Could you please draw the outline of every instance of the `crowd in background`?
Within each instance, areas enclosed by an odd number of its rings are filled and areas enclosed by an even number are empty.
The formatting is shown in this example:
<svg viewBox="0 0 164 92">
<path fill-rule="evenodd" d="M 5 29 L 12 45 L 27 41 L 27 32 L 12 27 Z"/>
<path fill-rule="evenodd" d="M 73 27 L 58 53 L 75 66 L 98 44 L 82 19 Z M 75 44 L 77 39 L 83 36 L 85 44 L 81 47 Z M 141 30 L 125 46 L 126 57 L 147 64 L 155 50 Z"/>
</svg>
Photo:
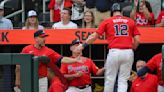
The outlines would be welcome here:
<svg viewBox="0 0 164 92">
<path fill-rule="evenodd" d="M 27 17 L 23 27 L 21 28 L 24 29 L 37 29 L 52 28 L 56 29 L 57 28 L 94 28 L 98 27 L 101 22 L 105 19 L 110 18 L 111 16 L 110 12 L 112 4 L 115 2 L 117 2 L 121 3 L 123 11 L 123 14 L 130 17 L 131 18 L 135 21 L 137 26 L 145 27 L 149 26 L 154 27 L 154 26 L 159 27 L 163 27 L 164 25 L 164 20 L 163 18 L 164 14 L 162 10 L 162 8 L 160 13 L 155 13 L 159 10 L 153 11 L 154 6 L 160 6 L 152 4 L 151 0 L 146 0 L 148 1 L 142 0 L 134 0 L 134 2 L 131 0 L 119 0 L 115 1 L 109 0 L 64 0 L 50 0 L 50 1 L 47 7 L 48 7 L 50 13 L 49 17 L 50 19 L 49 23 L 50 25 L 44 27 L 44 25 L 39 25 L 42 24 L 40 20 L 39 22 L 39 12 L 34 10 L 29 10 L 27 13 Z M 4 10 L 4 6 L 2 6 L 1 5 L 0 10 L 1 21 L 5 21 L 3 16 L 5 11 Z M 12 25 L 11 23 L 8 25 Z M 0 25 L 0 26 L 4 26 L 2 25 Z"/>
</svg>

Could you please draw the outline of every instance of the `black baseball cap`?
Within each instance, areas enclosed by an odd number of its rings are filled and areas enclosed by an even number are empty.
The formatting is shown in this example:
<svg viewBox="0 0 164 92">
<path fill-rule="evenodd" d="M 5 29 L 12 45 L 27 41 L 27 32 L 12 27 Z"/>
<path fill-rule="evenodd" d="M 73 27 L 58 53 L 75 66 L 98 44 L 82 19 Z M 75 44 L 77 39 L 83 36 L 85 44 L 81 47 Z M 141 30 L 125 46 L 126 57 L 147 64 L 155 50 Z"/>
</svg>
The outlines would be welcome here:
<svg viewBox="0 0 164 92">
<path fill-rule="evenodd" d="M 74 39 L 76 40 L 73 40 L 71 45 L 73 45 L 83 43 L 78 39 Z"/>
<path fill-rule="evenodd" d="M 40 37 L 38 36 L 42 37 L 46 37 L 50 35 L 46 34 L 43 30 L 39 30 L 34 33 L 34 37 Z"/>
</svg>

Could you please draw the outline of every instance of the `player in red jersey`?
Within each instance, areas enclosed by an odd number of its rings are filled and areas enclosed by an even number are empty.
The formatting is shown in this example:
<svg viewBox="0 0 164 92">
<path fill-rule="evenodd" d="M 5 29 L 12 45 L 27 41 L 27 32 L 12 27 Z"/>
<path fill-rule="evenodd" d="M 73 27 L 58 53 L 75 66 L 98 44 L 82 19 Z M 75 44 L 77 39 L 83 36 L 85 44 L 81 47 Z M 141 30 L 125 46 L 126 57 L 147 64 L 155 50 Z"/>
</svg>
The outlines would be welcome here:
<svg viewBox="0 0 164 92">
<path fill-rule="evenodd" d="M 64 57 L 60 55 L 56 52 L 46 46 L 45 45 L 46 37 L 48 36 L 43 30 L 39 30 L 34 33 L 35 44 L 33 45 L 29 45 L 23 48 L 22 52 L 20 53 L 27 54 L 25 53 L 32 54 L 35 56 L 46 56 L 50 58 L 50 63 L 53 64 L 51 63 L 59 65 L 62 63 L 72 63 L 77 62 L 80 60 L 70 58 L 68 57 Z M 47 74 L 47 65 L 41 62 L 39 64 L 39 92 L 47 92 L 48 87 Z M 16 86 L 20 86 L 20 65 L 16 65 L 16 79 L 15 84 Z M 56 72 L 59 73 L 61 72 Z M 57 68 L 56 70 L 58 70 Z"/>
<path fill-rule="evenodd" d="M 159 27 L 164 27 L 164 10 L 162 10 L 159 15 L 156 21 L 156 26 Z"/>
<path fill-rule="evenodd" d="M 147 63 L 146 66 L 139 70 L 137 73 L 138 76 L 141 77 L 146 74 L 144 73 L 148 73 L 147 72 L 156 70 L 158 79 L 158 92 L 164 92 L 164 81 L 162 79 L 162 53 L 158 53 L 160 54 L 157 54 L 150 59 Z"/>
<path fill-rule="evenodd" d="M 77 58 L 82 59 L 83 63 L 78 63 L 66 64 L 62 64 L 61 67 L 61 71 L 68 80 L 69 86 L 67 90 L 65 91 L 68 92 L 92 92 L 91 85 L 91 73 L 93 73 L 95 75 L 100 75 L 104 72 L 104 68 L 99 69 L 94 63 L 91 59 L 87 58 L 82 56 L 82 51 L 76 52 L 75 52 L 74 48 L 78 46 L 79 46 L 80 42 L 81 44 L 80 40 L 73 40 L 70 49 L 72 52 L 72 56 L 70 57 L 74 58 L 79 57 Z"/>
<path fill-rule="evenodd" d="M 132 84 L 130 92 L 157 92 L 158 82 L 157 76 L 156 75 L 152 75 L 152 74 L 147 73 L 142 77 L 138 77 L 132 81 Z M 138 60 L 136 64 L 136 67 L 137 71 L 138 71 L 146 65 L 146 62 L 141 60 Z"/>
<path fill-rule="evenodd" d="M 135 22 L 131 19 L 127 17 L 122 16 L 121 12 L 121 8 L 119 4 L 118 3 L 114 3 L 112 7 L 111 13 L 113 17 L 110 18 L 103 21 L 98 28 L 98 30 L 89 36 L 87 40 L 83 44 L 79 45 L 76 49 L 77 51 L 82 50 L 89 44 L 90 44 L 93 42 L 101 35 L 105 32 L 107 37 L 109 52 L 109 53 L 107 56 L 107 60 L 105 64 L 105 84 L 104 92 L 113 92 L 114 88 L 114 86 L 116 79 L 117 74 L 118 76 L 118 91 L 116 92 L 127 92 L 127 81 L 130 75 L 131 68 L 133 63 L 134 56 L 133 49 L 135 49 L 137 48 L 139 44 L 139 40 L 140 34 L 136 26 L 135 27 Z"/>
</svg>

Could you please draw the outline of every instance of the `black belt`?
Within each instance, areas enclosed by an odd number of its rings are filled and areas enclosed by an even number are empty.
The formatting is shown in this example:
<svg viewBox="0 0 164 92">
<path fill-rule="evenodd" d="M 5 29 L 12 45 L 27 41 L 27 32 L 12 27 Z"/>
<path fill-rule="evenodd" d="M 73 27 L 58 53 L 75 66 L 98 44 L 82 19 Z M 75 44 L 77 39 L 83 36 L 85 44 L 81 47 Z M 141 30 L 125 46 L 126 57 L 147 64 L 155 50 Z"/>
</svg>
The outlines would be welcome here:
<svg viewBox="0 0 164 92">
<path fill-rule="evenodd" d="M 90 84 L 83 86 L 75 86 L 80 89 L 84 89 L 92 85 Z"/>
</svg>

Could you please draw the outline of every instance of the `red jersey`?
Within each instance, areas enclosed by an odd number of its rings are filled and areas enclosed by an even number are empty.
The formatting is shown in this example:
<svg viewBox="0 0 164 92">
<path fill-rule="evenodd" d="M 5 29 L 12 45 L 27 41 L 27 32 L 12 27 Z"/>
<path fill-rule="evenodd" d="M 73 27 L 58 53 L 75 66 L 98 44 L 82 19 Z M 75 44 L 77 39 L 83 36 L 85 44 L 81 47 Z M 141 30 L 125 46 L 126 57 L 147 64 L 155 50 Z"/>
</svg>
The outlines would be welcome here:
<svg viewBox="0 0 164 92">
<path fill-rule="evenodd" d="M 157 69 L 157 73 L 158 81 L 159 85 L 164 85 L 164 83 L 162 79 L 162 53 L 160 53 L 156 55 L 151 58 L 146 65 L 151 71 L 155 71 L 153 70 Z"/>
<path fill-rule="evenodd" d="M 147 74 L 144 79 L 142 79 L 139 77 L 138 77 L 132 82 L 132 86 L 131 87 L 130 92 L 157 92 L 158 81 L 157 76 L 151 74 Z"/>
<path fill-rule="evenodd" d="M 152 18 L 152 20 L 150 21 L 147 19 L 146 19 L 144 14 L 142 13 L 136 13 L 136 25 L 139 26 L 149 26 L 154 25 L 154 21 L 155 23 L 154 18 L 154 14 L 152 13 L 150 13 L 150 15 Z"/>
<path fill-rule="evenodd" d="M 52 80 L 51 78 L 50 84 L 50 88 L 49 86 L 48 92 L 65 92 L 65 90 L 64 86 L 58 78 L 58 77 L 55 76 Z"/>
<path fill-rule="evenodd" d="M 101 23 L 97 31 L 96 32 L 101 35 L 102 35 L 104 31 L 105 32 L 107 36 L 108 44 L 108 48 L 113 48 L 126 49 L 130 49 L 132 48 L 133 38 L 134 36 L 139 35 L 140 35 L 140 34 L 136 26 L 135 27 L 135 22 L 131 19 L 127 17 L 121 16 L 115 16 L 113 17 L 112 17 L 108 19 L 107 19 Z"/>
<path fill-rule="evenodd" d="M 161 23 L 161 20 L 164 19 L 164 10 L 162 11 L 161 11 L 156 21 L 156 24 Z"/>
<path fill-rule="evenodd" d="M 74 87 L 89 85 L 87 84 L 91 84 L 91 74 L 92 72 L 95 76 L 98 70 L 98 67 L 95 65 L 91 59 L 86 58 L 84 62 L 85 63 L 80 63 L 76 62 L 78 63 L 66 64 L 62 64 L 61 67 L 61 72 L 64 74 L 75 74 L 80 71 L 84 73 L 83 74 L 81 77 L 73 78 L 74 79 L 67 81 L 69 82 L 69 86 L 76 86 Z"/>
<path fill-rule="evenodd" d="M 59 22 L 60 20 L 60 6 L 56 4 L 56 1 L 55 3 L 56 0 L 51 0 L 48 6 L 49 9 L 52 10 L 50 9 L 54 10 L 53 22 Z"/>
<path fill-rule="evenodd" d="M 51 49 L 45 46 L 40 49 L 35 48 L 34 45 L 29 45 L 25 47 L 24 47 L 21 53 L 25 53 L 32 54 L 35 56 L 45 56 L 49 57 L 51 61 L 49 62 L 54 62 L 54 63 L 60 59 L 61 57 L 61 55 L 60 55 Z M 47 75 L 47 67 L 44 63 L 40 62 L 42 63 L 39 63 L 39 77 L 46 77 Z"/>
</svg>

